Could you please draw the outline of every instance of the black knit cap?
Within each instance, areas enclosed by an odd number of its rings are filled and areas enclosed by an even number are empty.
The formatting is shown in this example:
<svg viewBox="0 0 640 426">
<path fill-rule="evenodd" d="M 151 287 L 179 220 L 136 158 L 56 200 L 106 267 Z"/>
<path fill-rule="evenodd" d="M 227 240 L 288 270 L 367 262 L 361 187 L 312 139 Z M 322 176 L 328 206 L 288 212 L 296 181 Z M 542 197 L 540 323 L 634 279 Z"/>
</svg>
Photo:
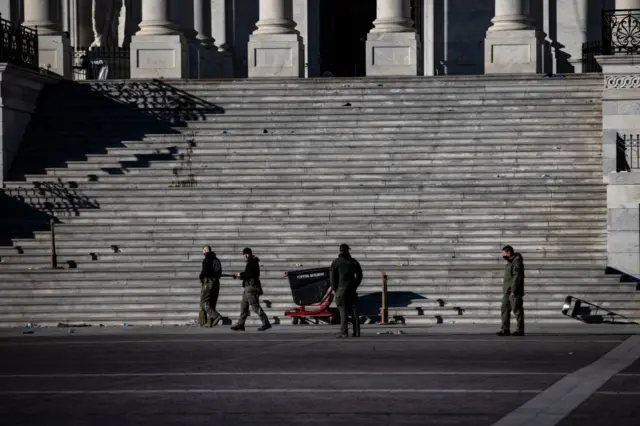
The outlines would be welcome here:
<svg viewBox="0 0 640 426">
<path fill-rule="evenodd" d="M 243 249 L 243 255 L 248 254 L 248 255 L 252 255 L 252 250 L 249 248 L 247 247 Z"/>
<path fill-rule="evenodd" d="M 341 244 L 339 250 L 341 252 L 348 252 L 350 251 L 350 247 L 346 244 Z"/>
</svg>

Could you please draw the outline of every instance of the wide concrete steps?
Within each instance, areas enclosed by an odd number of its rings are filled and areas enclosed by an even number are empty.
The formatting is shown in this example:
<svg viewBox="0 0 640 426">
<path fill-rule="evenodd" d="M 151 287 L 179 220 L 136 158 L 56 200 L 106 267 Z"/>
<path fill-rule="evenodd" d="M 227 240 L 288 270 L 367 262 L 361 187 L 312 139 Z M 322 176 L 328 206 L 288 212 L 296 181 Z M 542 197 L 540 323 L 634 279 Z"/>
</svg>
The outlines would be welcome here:
<svg viewBox="0 0 640 426">
<path fill-rule="evenodd" d="M 601 171 L 601 77 L 582 76 L 549 80 L 538 76 L 405 78 L 212 81 L 113 82 L 69 86 L 63 109 L 55 97 L 42 100 L 41 143 L 19 161 L 42 164 L 41 170 L 19 174 L 26 181 L 6 183 L 4 194 L 32 208 L 3 218 L 3 223 L 17 231 L 13 247 L 0 247 L 0 325 L 55 325 L 59 322 L 89 322 L 93 324 L 184 324 L 196 319 L 200 285 L 197 279 L 202 245 L 212 244 L 228 272 L 243 269 L 238 254 L 244 246 L 252 246 L 263 262 L 264 308 L 275 323 L 289 323 L 283 312 L 294 306 L 284 271 L 329 265 L 340 242 L 349 242 L 366 271 L 361 291 L 364 313 L 376 320 L 382 270 L 390 275 L 390 291 L 401 294 L 403 302 L 392 306 L 390 314 L 399 322 L 418 324 L 498 322 L 503 261 L 498 257 L 501 246 L 512 243 L 526 257 L 528 320 L 542 322 L 570 321 L 559 314 L 565 295 L 578 295 L 635 316 L 634 284 L 621 283 L 619 277 L 603 275 L 606 262 L 606 194 Z M 240 284 L 224 278 L 218 309 L 233 318 L 239 315 Z M 50 269 L 50 235 L 36 211 L 55 215 L 58 269 Z M 65 162 L 49 162 L 64 148 L 74 152 Z"/>
</svg>

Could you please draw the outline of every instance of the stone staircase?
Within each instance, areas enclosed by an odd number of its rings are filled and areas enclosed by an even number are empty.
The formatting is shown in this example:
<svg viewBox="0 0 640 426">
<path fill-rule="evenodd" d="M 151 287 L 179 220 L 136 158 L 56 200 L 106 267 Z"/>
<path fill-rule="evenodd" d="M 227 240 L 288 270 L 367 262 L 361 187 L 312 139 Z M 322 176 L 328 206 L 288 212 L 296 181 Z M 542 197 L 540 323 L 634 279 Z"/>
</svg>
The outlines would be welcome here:
<svg viewBox="0 0 640 426">
<path fill-rule="evenodd" d="M 38 112 L 0 199 L 3 212 L 0 241 L 0 326 L 20 326 L 30 322 L 48 326 L 62 322 L 113 325 L 184 324 L 197 317 L 200 284 L 197 279 L 204 244 L 212 244 L 228 274 L 244 268 L 240 250 L 249 245 L 262 261 L 265 310 L 276 323 L 289 324 L 283 313 L 293 305 L 284 271 L 329 265 L 342 241 L 348 243 L 366 271 L 360 293 L 363 313 L 376 321 L 380 298 L 380 271 L 388 273 L 392 318 L 408 324 L 465 323 L 499 323 L 503 244 L 511 244 L 525 256 L 527 322 L 553 323 L 571 321 L 559 313 L 565 296 L 574 295 L 639 320 L 636 285 L 622 282 L 618 275 L 606 275 L 606 192 L 602 180 L 601 141 L 601 76 L 582 76 L 553 80 L 535 76 L 273 80 L 108 82 L 95 84 L 66 83 L 43 94 Z M 218 310 L 234 321 L 239 314 L 240 283 L 223 278 Z M 51 269 L 49 217 L 55 216 L 58 269 Z"/>
</svg>

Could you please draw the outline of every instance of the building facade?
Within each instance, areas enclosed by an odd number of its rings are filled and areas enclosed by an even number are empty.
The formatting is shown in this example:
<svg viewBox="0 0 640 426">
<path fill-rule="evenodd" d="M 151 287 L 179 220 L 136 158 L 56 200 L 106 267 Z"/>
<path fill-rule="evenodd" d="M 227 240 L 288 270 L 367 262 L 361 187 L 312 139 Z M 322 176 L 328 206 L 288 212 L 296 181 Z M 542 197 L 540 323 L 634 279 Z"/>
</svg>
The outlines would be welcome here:
<svg viewBox="0 0 640 426">
<path fill-rule="evenodd" d="M 487 73 L 569 73 L 582 71 L 582 48 L 584 43 L 600 39 L 602 9 L 640 9 L 640 0 L 376 0 L 350 1 L 325 0 L 0 0 L 0 12 L 4 18 L 39 28 L 41 65 L 61 74 L 69 76 L 73 49 L 116 47 L 130 50 L 131 77 L 255 77 L 270 76 L 297 77 L 387 75 L 473 75 Z"/>
</svg>

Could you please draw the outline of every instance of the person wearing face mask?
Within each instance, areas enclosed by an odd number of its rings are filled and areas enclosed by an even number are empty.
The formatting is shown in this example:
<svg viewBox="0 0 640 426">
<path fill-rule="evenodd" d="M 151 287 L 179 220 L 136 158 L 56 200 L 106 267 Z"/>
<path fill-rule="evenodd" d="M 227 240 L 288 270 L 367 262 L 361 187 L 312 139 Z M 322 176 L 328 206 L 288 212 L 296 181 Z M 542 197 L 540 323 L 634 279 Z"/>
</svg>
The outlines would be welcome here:
<svg viewBox="0 0 640 426">
<path fill-rule="evenodd" d="M 241 304 L 241 313 L 238 322 L 230 328 L 235 331 L 245 331 L 245 323 L 251 309 L 260 319 L 263 325 L 257 330 L 264 331 L 272 328 L 267 316 L 263 310 L 259 303 L 259 296 L 263 294 L 260 278 L 260 262 L 259 258 L 253 255 L 250 248 L 243 249 L 243 256 L 246 263 L 245 272 L 239 272 L 234 275 L 234 279 L 241 279 L 243 282 L 243 294 Z"/>
<path fill-rule="evenodd" d="M 501 309 L 502 324 L 501 329 L 497 334 L 499 336 L 524 336 L 524 320 L 523 297 L 525 295 L 524 288 L 524 280 L 525 276 L 523 258 L 520 253 L 515 253 L 514 248 L 508 245 L 502 249 L 502 256 L 507 262 L 504 273 L 503 290 Z M 515 314 L 517 327 L 514 333 L 510 333 L 510 316 L 511 310 Z"/>
</svg>

